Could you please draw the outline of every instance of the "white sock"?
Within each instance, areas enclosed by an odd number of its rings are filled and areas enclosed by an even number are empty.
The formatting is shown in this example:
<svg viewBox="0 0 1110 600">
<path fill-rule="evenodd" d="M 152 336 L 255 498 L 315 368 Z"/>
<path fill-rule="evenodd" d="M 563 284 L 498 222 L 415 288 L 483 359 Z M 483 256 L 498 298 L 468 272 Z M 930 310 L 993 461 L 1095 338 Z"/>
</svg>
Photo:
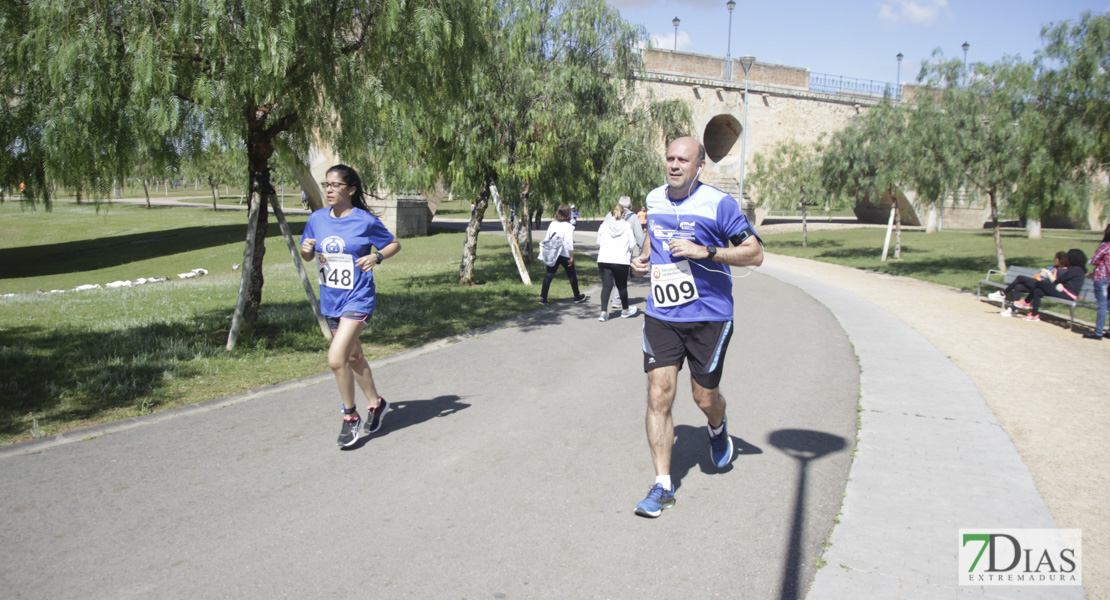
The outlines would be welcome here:
<svg viewBox="0 0 1110 600">
<path fill-rule="evenodd" d="M 715 429 L 711 427 L 709 428 L 713 436 L 718 435 L 722 432 L 722 431 L 724 427 L 724 422 L 722 419 L 722 422 L 720 426 L 716 428 Z"/>
<path fill-rule="evenodd" d="M 661 485 L 668 490 L 673 490 L 670 474 L 666 475 L 658 475 L 656 478 L 656 483 Z"/>
</svg>

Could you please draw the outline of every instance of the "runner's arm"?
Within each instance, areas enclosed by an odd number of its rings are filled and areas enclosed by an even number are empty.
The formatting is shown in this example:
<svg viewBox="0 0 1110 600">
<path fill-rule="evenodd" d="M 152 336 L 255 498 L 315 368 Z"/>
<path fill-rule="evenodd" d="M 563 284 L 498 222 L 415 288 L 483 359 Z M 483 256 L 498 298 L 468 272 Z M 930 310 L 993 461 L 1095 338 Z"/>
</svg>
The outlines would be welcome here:
<svg viewBox="0 0 1110 600">
<path fill-rule="evenodd" d="M 750 234 L 745 240 L 735 247 L 722 247 L 718 248 L 713 259 L 714 262 L 740 267 L 744 266 L 757 267 L 763 263 L 763 248 L 757 237 Z M 684 239 L 675 239 L 670 242 L 670 251 L 673 256 L 697 259 L 706 259 L 710 256 L 706 247 Z"/>
<path fill-rule="evenodd" d="M 401 244 L 396 238 L 378 251 L 359 258 L 354 263 L 364 272 L 369 271 L 379 264 L 378 255 L 380 254 L 383 260 L 387 259 L 397 254 L 401 249 Z"/>
</svg>

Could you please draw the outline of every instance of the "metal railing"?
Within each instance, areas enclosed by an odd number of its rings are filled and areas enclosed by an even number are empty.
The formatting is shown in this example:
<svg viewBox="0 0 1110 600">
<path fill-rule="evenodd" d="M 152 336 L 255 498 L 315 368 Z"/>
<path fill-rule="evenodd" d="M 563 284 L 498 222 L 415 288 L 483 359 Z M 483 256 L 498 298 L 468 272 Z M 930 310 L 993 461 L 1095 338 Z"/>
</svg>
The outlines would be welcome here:
<svg viewBox="0 0 1110 600">
<path fill-rule="evenodd" d="M 863 97 L 869 99 L 878 99 L 885 98 L 894 101 L 901 101 L 901 87 L 891 83 L 811 72 L 809 76 L 809 90 L 815 92 L 835 95 Z"/>
</svg>

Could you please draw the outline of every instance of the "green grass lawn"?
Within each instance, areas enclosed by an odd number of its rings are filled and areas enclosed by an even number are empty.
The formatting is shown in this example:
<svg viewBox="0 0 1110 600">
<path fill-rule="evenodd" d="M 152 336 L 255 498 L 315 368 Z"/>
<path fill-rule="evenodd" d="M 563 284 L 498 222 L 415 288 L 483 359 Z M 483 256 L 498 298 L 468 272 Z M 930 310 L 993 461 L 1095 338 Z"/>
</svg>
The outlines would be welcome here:
<svg viewBox="0 0 1110 600">
<path fill-rule="evenodd" d="M 862 228 L 814 231 L 808 233 L 808 246 L 803 249 L 801 232 L 766 236 L 766 249 L 771 252 L 839 264 L 855 268 L 909 277 L 973 292 L 987 271 L 997 267 L 993 234 L 990 230 L 952 230 L 931 234 L 916 230 L 902 232 L 902 260 L 893 261 L 893 235 L 887 263 L 881 261 L 882 247 L 885 235 L 885 228 Z M 1029 240 L 1023 231 L 1013 230 L 1002 232 L 1002 246 L 1008 265 L 1038 268 L 1051 265 L 1055 252 L 1075 248 L 1083 250 L 1088 256 L 1092 255 L 1101 240 L 1101 232 L 1054 230 L 1046 230 L 1041 240 Z M 1094 311 L 1077 307 L 1076 318 L 1093 321 Z"/>
<path fill-rule="evenodd" d="M 55 204 L 51 213 L 9 201 L 0 205 L 0 294 L 16 294 L 0 300 L 0 445 L 219 397 L 326 371 L 326 342 L 320 334 L 286 246 L 272 217 L 266 247 L 265 285 L 259 321 L 253 329 L 245 331 L 233 353 L 224 350 L 241 275 L 231 265 L 241 262 L 246 220 L 245 212 L 214 212 L 196 208 L 145 208 L 137 206 Z M 368 356 L 379 358 L 534 310 L 544 266 L 531 266 L 532 287 L 522 286 L 503 236 L 481 236 L 475 273 L 478 285 L 463 288 L 455 284 L 464 234 L 434 230 L 428 237 L 402 240 L 403 251 L 378 272 L 379 307 L 362 338 Z M 172 281 L 125 288 L 46 294 L 33 292 L 156 275 L 170 276 Z M 582 256 L 579 270 L 583 288 L 596 281 L 594 264 Z M 569 285 L 564 277 L 554 280 L 551 297 L 570 297 Z M 181 280 L 175 275 L 198 267 L 209 270 L 205 277 Z M 291 216 L 291 229 L 299 237 L 306 216 Z"/>
<path fill-rule="evenodd" d="M 452 200 L 445 200 L 440 203 L 435 213 L 436 217 L 451 218 L 469 218 L 471 202 L 458 199 Z M 487 210 L 485 219 L 496 218 L 496 211 L 492 208 Z"/>
</svg>

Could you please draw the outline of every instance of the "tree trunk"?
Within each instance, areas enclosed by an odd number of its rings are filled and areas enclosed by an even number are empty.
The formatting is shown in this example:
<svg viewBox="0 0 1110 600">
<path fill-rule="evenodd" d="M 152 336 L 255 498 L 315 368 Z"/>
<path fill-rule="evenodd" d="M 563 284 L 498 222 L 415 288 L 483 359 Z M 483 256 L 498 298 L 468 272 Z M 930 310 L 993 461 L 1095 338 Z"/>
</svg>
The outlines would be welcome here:
<svg viewBox="0 0 1110 600">
<path fill-rule="evenodd" d="M 928 234 L 938 233 L 938 210 L 936 204 L 930 205 L 927 219 L 926 232 Z"/>
<path fill-rule="evenodd" d="M 1026 226 L 1028 239 L 1042 239 L 1042 233 L 1041 220 L 1029 218 Z"/>
<path fill-rule="evenodd" d="M 151 208 L 151 204 L 150 195 L 146 179 L 144 176 L 141 180 L 143 185 L 144 194 L 146 198 L 146 206 L 149 210 Z"/>
<path fill-rule="evenodd" d="M 897 199 L 892 193 L 892 198 L 895 214 L 895 241 L 894 260 L 901 260 L 901 230 L 902 232 L 900 209 Z"/>
<path fill-rule="evenodd" d="M 489 203 L 489 190 L 490 178 L 485 178 L 467 227 L 462 258 L 459 271 L 458 280 L 460 285 L 474 285 L 473 269 L 476 257 L 477 243 L 485 211 Z"/>
<path fill-rule="evenodd" d="M 807 231 L 807 208 L 804 203 L 801 208 L 802 208 L 803 226 L 802 230 L 803 238 L 802 243 L 803 249 L 807 247 L 808 238 Z"/>
<path fill-rule="evenodd" d="M 252 263 L 250 265 L 251 272 L 250 291 L 244 311 L 244 319 L 249 324 L 255 323 L 262 299 L 262 289 L 264 284 L 263 269 L 263 261 L 266 250 L 265 245 L 268 226 L 268 210 L 266 205 L 269 198 L 274 195 L 274 191 L 269 181 L 269 171 L 267 166 L 263 172 L 256 171 L 251 173 L 251 179 L 249 201 L 252 208 L 256 202 L 260 205 L 258 211 L 259 212 L 255 235 L 257 241 Z M 248 265 L 244 263 L 242 268 L 246 269 Z"/>
<path fill-rule="evenodd" d="M 996 197 L 995 189 L 991 188 L 988 192 L 992 218 L 992 223 L 997 259 L 997 269 L 1003 272 L 1008 271 L 1002 246 L 1000 228 L 998 207 Z"/>
<path fill-rule="evenodd" d="M 495 183 L 491 182 L 489 186 L 490 194 L 507 238 L 515 262 L 522 281 L 526 285 L 531 286 L 530 276 L 522 258 L 520 249 L 515 235 L 511 229 L 507 219 L 506 211 L 504 211 L 500 196 Z"/>
<path fill-rule="evenodd" d="M 248 303 L 248 297 L 250 293 L 251 277 L 247 265 L 253 262 L 254 251 L 257 244 L 255 227 L 262 203 L 251 204 L 249 212 L 247 236 L 241 273 L 240 287 L 235 310 L 233 316 L 226 347 L 228 351 L 233 350 L 237 342 L 241 326 L 244 320 L 245 308 Z"/>
<path fill-rule="evenodd" d="M 209 183 L 211 190 L 213 201 L 213 210 L 217 211 L 218 188 L 218 184 L 210 181 Z"/>
<path fill-rule="evenodd" d="M 516 230 L 517 243 L 520 248 L 525 265 L 532 265 L 534 261 L 534 256 L 532 240 L 532 222 L 533 218 L 529 201 L 530 192 L 529 194 L 530 183 L 526 181 L 523 185 L 523 190 L 521 193 L 519 218 Z"/>
</svg>

